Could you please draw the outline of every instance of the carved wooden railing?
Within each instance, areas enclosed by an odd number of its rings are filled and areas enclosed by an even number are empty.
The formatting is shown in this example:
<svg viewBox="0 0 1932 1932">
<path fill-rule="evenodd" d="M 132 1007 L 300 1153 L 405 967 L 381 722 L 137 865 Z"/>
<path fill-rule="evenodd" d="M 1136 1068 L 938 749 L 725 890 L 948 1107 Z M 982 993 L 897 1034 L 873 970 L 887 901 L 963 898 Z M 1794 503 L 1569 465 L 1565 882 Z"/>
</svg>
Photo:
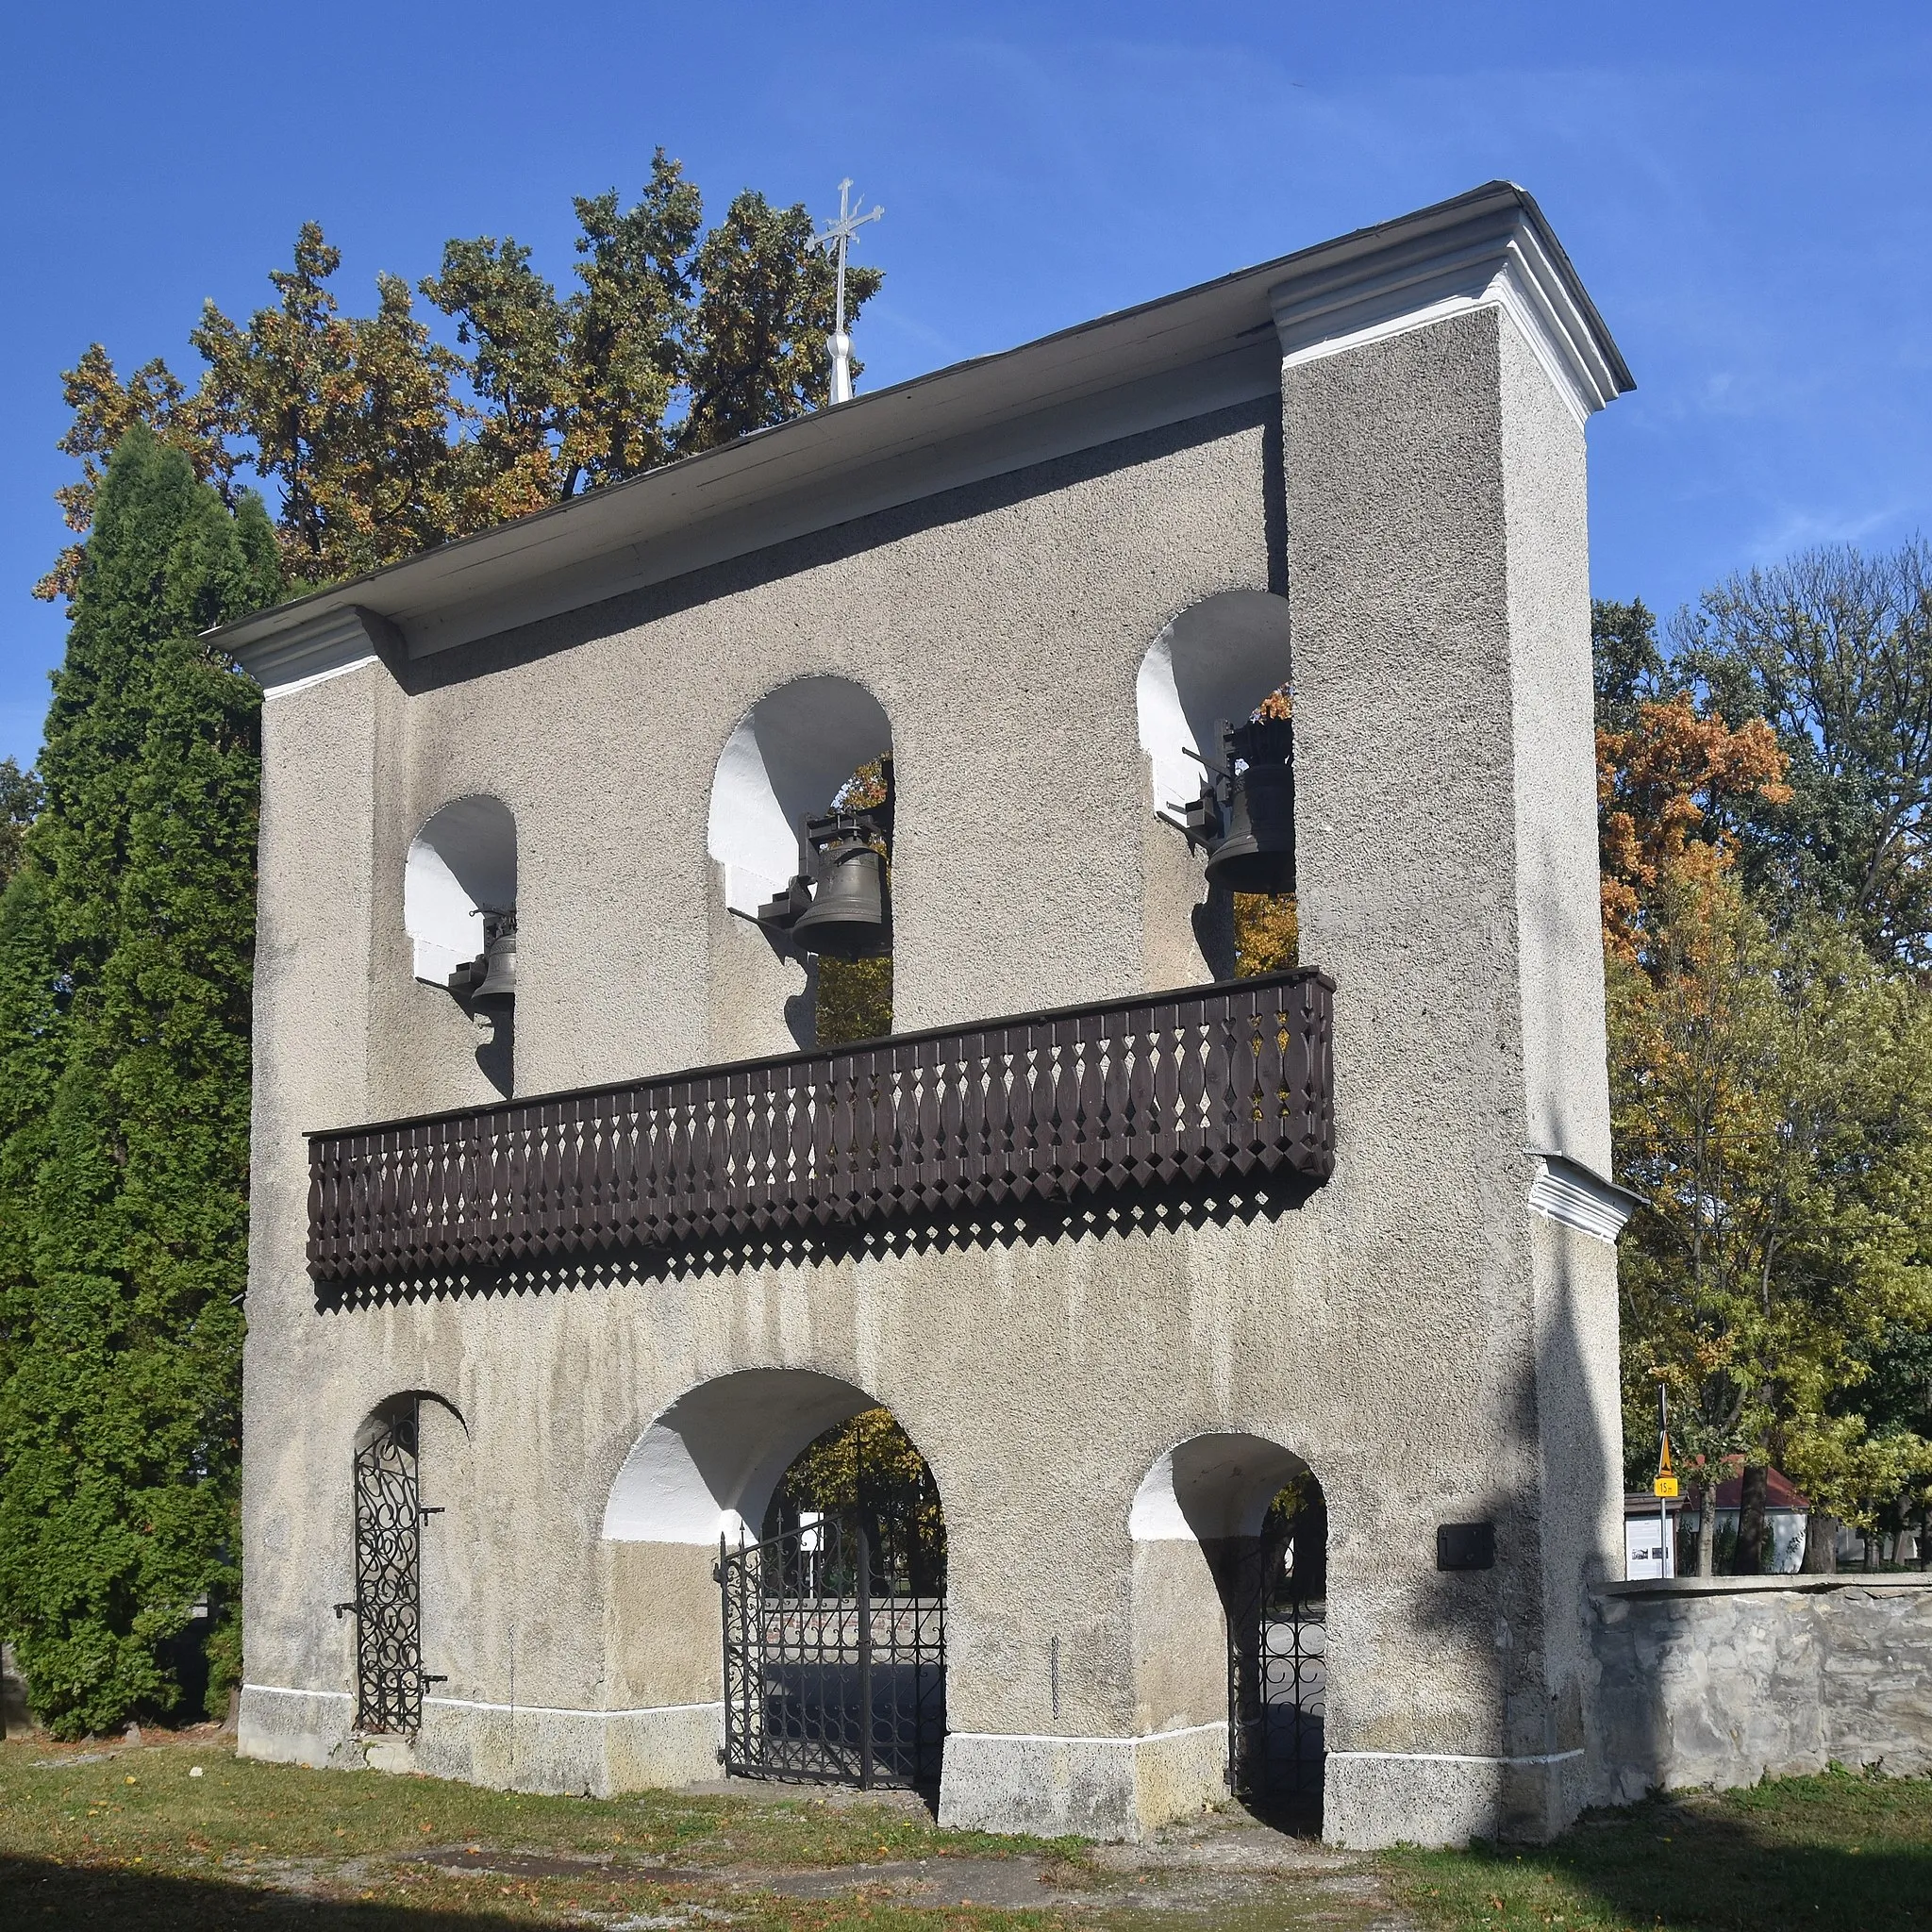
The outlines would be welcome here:
<svg viewBox="0 0 1932 1932">
<path fill-rule="evenodd" d="M 1228 1174 L 1291 1173 L 1316 1183 L 1332 1172 L 1331 981 L 1310 968 L 1267 977 L 1040 1013 L 310 1137 L 310 1274 L 324 1285 L 436 1279 L 555 1261 L 709 1244 L 1151 1188 Z"/>
</svg>

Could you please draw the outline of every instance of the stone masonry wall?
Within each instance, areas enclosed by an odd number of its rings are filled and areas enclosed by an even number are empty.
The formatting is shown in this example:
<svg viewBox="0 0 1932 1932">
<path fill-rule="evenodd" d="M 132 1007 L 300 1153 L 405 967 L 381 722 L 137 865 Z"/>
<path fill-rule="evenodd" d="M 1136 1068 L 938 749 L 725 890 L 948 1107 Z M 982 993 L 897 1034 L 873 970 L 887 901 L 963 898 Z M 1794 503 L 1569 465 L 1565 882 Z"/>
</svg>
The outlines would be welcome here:
<svg viewBox="0 0 1932 1932">
<path fill-rule="evenodd" d="M 1655 1788 L 1749 1786 L 1763 1776 L 1816 1773 L 1833 1761 L 1907 1774 L 1932 1772 L 1932 1578 L 1842 1575 L 1674 1580 L 1608 1586 L 1594 1600 L 1593 1639 L 1601 1677 L 1590 1769 L 1592 1803 L 1631 1804 Z"/>
</svg>

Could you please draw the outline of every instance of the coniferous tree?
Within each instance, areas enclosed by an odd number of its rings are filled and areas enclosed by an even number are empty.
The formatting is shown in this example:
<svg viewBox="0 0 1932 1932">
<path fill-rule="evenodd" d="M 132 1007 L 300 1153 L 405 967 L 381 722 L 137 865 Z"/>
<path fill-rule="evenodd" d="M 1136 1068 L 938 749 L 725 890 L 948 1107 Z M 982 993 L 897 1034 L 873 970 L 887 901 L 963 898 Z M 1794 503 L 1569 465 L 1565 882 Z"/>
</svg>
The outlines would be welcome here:
<svg viewBox="0 0 1932 1932">
<path fill-rule="evenodd" d="M 38 774 L 31 771 L 22 773 L 15 758 L 0 759 L 0 891 L 4 889 L 19 866 L 26 830 L 39 808 L 40 793 Z"/>
<path fill-rule="evenodd" d="M 184 455 L 135 425 L 108 466 L 40 762 L 45 797 L 0 909 L 0 1627 L 18 1643 L 38 1712 L 58 1735 L 75 1735 L 177 1703 L 180 1688 L 166 1648 L 205 1599 L 214 1618 L 212 1699 L 235 1675 L 240 1369 L 245 1259 L 248 1053 L 259 692 L 201 642 L 199 633 L 278 595 L 275 533 L 258 498 L 230 512 Z"/>
</svg>

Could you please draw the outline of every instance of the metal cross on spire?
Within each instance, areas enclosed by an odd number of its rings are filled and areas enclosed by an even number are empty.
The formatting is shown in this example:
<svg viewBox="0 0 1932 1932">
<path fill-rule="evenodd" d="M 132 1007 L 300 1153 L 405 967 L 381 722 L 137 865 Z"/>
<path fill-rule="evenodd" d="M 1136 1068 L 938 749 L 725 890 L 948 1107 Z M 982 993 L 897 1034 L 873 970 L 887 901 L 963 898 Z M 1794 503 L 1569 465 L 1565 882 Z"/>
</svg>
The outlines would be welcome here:
<svg viewBox="0 0 1932 1932">
<path fill-rule="evenodd" d="M 828 341 L 832 361 L 831 401 L 836 405 L 852 399 L 851 354 L 852 344 L 845 325 L 845 280 L 848 245 L 856 241 L 858 228 L 881 217 L 885 209 L 880 205 L 866 212 L 858 212 L 860 198 L 848 198 L 853 184 L 849 176 L 840 182 L 840 214 L 814 240 L 814 245 L 836 251 L 836 330 Z"/>
</svg>

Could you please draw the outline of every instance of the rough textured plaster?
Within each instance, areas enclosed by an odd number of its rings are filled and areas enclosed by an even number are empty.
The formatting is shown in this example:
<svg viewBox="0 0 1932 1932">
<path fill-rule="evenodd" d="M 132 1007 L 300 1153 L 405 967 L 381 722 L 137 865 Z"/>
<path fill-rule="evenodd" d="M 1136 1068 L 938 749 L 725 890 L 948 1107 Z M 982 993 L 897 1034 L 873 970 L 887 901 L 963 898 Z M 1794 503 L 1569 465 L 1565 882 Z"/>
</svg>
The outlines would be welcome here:
<svg viewBox="0 0 1932 1932">
<path fill-rule="evenodd" d="M 1215 1792 L 1225 1751 L 1204 1667 L 1223 1640 L 1197 1574 L 1140 1575 L 1127 1517 L 1149 1465 L 1191 1436 L 1251 1434 L 1307 1459 L 1330 1504 L 1330 1736 L 1343 1748 L 1429 1757 L 1337 1760 L 1328 1829 L 1357 1843 L 1509 1820 L 1537 1832 L 1566 1816 L 1568 1774 L 1534 1767 L 1473 1780 L 1441 1759 L 1542 1753 L 1554 1702 L 1580 1695 L 1578 1549 L 1546 1533 L 1542 1376 L 1584 1429 L 1615 1413 L 1613 1368 L 1563 1310 L 1562 1260 L 1530 1222 L 1520 816 L 1522 680 L 1574 678 L 1574 658 L 1516 648 L 1511 625 L 1569 594 L 1574 524 L 1510 495 L 1508 466 L 1547 458 L 1491 316 L 1475 315 L 1291 372 L 1281 405 L 1287 486 L 1271 503 L 1271 430 L 1247 408 L 872 520 L 395 674 L 376 665 L 272 705 L 262 863 L 264 951 L 247 1395 L 245 1749 L 320 1761 L 350 1740 L 350 1687 L 348 1442 L 371 1406 L 402 1388 L 443 1396 L 470 1427 L 425 1457 L 424 1484 L 466 1497 L 469 1615 L 442 1635 L 475 1697 L 438 1709 L 417 1755 L 491 1783 L 595 1790 L 689 1774 L 718 1696 L 715 1607 L 685 1552 L 604 1539 L 610 1486 L 651 1419 L 701 1382 L 754 1367 L 833 1375 L 890 1406 L 930 1460 L 948 1511 L 950 1815 L 1128 1834 Z M 897 1021 L 908 1027 L 1141 989 L 1191 957 L 1174 928 L 1197 890 L 1150 810 L 1133 691 L 1144 651 L 1176 613 L 1221 591 L 1281 589 L 1280 517 L 1291 541 L 1305 955 L 1337 975 L 1338 1174 L 1302 1208 L 1147 1229 L 1104 1227 L 318 1313 L 306 1276 L 303 1129 L 487 1100 L 496 1089 L 453 1001 L 413 982 L 400 901 L 408 838 L 444 799 L 487 791 L 515 812 L 521 851 L 516 1087 L 534 1091 L 790 1045 L 802 980 L 723 908 L 704 838 L 709 774 L 730 727 L 764 691 L 814 672 L 864 676 L 891 717 L 901 795 L 895 863 Z M 1495 1519 L 1498 1569 L 1447 1577 L 1432 1568 L 1439 1521 Z M 1602 1083 L 1602 1069 L 1557 1058 L 1551 1077 Z M 1566 1484 L 1604 1463 L 1601 1442 L 1566 1464 Z"/>
</svg>

